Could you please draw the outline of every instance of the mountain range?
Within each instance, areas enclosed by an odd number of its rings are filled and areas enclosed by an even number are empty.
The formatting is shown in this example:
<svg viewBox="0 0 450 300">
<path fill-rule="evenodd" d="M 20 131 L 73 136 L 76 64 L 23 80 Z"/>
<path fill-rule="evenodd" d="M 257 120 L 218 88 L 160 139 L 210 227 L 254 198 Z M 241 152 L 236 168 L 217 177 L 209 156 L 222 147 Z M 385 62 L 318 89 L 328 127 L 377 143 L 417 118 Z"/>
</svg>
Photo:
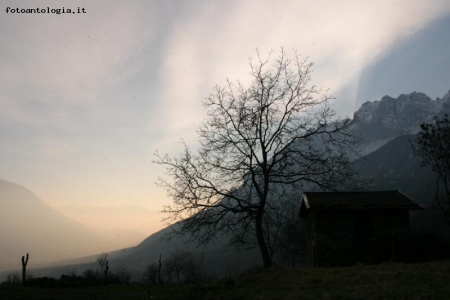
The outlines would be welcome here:
<svg viewBox="0 0 450 300">
<path fill-rule="evenodd" d="M 366 102 L 354 114 L 354 123 L 351 129 L 354 134 L 363 138 L 359 149 L 365 155 L 364 159 L 356 163 L 355 167 L 359 172 L 359 177 L 370 181 L 366 188 L 370 190 L 400 190 L 425 207 L 432 207 L 434 197 L 436 178 L 430 168 L 420 167 L 420 159 L 412 154 L 411 145 L 417 137 L 421 123 L 432 121 L 433 117 L 450 113 L 450 91 L 444 97 L 433 100 L 424 94 L 416 92 L 401 95 L 396 98 L 385 96 L 379 101 Z M 14 184 L 0 180 L 0 208 L 2 245 L 0 249 L 0 257 L 17 258 L 29 251 L 25 244 L 42 245 L 40 249 L 33 250 L 33 255 L 38 256 L 46 253 L 54 259 L 64 258 L 60 253 L 67 253 L 66 257 L 85 254 L 75 252 L 76 244 L 90 243 L 89 254 L 105 251 L 99 238 L 94 242 L 87 242 L 96 238 L 94 234 L 80 224 L 63 218 L 28 190 Z M 157 261 L 160 255 L 166 256 L 176 248 L 186 249 L 185 238 L 177 237 L 168 242 L 160 240 L 164 235 L 171 230 L 170 226 L 144 239 L 138 246 L 110 253 L 111 265 L 126 265 L 136 274 L 142 274 L 146 264 Z M 219 239 L 204 248 L 189 246 L 191 251 L 202 252 L 204 264 L 216 273 L 220 273 L 230 266 L 230 262 L 241 269 L 260 262 L 259 252 L 255 250 L 237 253 L 235 249 L 223 245 L 223 241 Z M 83 260 L 67 261 L 66 264 L 77 264 L 81 269 L 93 265 L 85 264 L 84 267 L 78 264 L 95 261 L 95 257 L 89 257 Z M 45 221 L 36 217 L 38 210 L 46 211 Z M 45 232 L 52 232 L 51 238 L 45 236 Z M 18 232 L 22 232 L 22 238 L 18 239 Z M 61 272 L 70 267 L 57 269 Z M 12 199 L 17 202 L 13 206 Z M 23 224 L 29 224 L 25 229 Z M 5 238 L 9 243 L 4 243 Z"/>
<path fill-rule="evenodd" d="M 395 98 L 385 96 L 379 101 L 364 103 L 354 115 L 355 122 L 352 128 L 353 134 L 362 136 L 361 152 L 365 154 L 364 159 L 356 163 L 355 167 L 359 173 L 359 178 L 370 181 L 366 187 L 367 190 L 400 190 L 424 207 L 432 206 L 434 197 L 436 178 L 430 167 L 420 167 L 420 158 L 413 155 L 411 145 L 417 137 L 421 123 L 432 121 L 433 117 L 450 113 L 450 90 L 444 97 L 433 100 L 424 94 L 415 92 Z M 149 262 L 156 261 L 159 253 L 166 253 L 182 242 L 180 238 L 176 239 L 173 246 L 161 242 L 160 238 L 166 232 L 170 231 L 169 227 L 148 238 L 138 246 L 131 249 L 117 257 L 118 261 L 125 262 L 137 268 Z M 223 269 L 228 267 L 222 263 L 217 264 L 216 253 L 222 251 L 222 261 L 233 261 L 237 258 L 235 249 L 227 248 L 220 250 L 212 248 L 205 256 L 216 262 L 216 268 Z M 260 264 L 260 255 L 257 250 L 248 255 L 245 266 L 240 262 L 235 264 L 245 269 L 250 264 Z M 414 220 L 422 221 L 420 216 L 421 212 L 417 212 Z"/>
<path fill-rule="evenodd" d="M 38 197 L 31 191 L 23 186 L 0 179 L 0 270 L 5 269 L 16 268 L 20 266 L 20 257 L 29 252 L 33 261 L 39 263 L 46 263 L 63 259 L 80 257 L 123 247 L 124 238 L 117 238 L 117 232 L 114 234 L 95 231 L 55 210 Z M 124 231 L 119 234 L 135 239 L 136 233 L 128 231 Z M 125 239 L 125 243 L 132 245 L 138 240 L 130 241 Z"/>
<path fill-rule="evenodd" d="M 388 96 L 384 96 L 380 101 L 366 102 L 354 113 L 353 119 L 355 122 L 352 129 L 353 133 L 362 137 L 361 149 L 363 156 L 375 151 L 390 141 L 398 137 L 405 135 L 418 133 L 420 129 L 420 124 L 424 122 L 430 122 L 436 116 L 441 116 L 450 113 L 450 91 L 442 98 L 438 98 L 434 100 L 422 93 L 415 92 L 408 94 L 403 94 L 395 98 Z"/>
</svg>

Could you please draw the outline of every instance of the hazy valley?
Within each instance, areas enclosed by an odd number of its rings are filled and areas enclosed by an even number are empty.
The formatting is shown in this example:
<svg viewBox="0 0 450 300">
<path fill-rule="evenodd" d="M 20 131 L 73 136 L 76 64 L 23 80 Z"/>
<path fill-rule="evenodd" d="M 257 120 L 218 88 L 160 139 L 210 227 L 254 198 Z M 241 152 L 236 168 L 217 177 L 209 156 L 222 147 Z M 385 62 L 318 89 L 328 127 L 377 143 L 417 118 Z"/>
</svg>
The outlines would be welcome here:
<svg viewBox="0 0 450 300">
<path fill-rule="evenodd" d="M 0 180 L 0 234 L 1 238 L 0 259 L 0 271 L 19 269 L 20 257 L 26 253 L 30 253 L 30 270 L 39 276 L 50 275 L 58 276 L 71 269 L 77 268 L 79 272 L 88 268 L 95 268 L 95 258 L 98 253 L 109 252 L 111 266 L 126 265 L 132 272 L 135 279 L 141 277 L 147 264 L 157 262 L 160 255 L 164 257 L 176 249 L 188 249 L 200 257 L 203 265 L 211 274 L 222 275 L 231 270 L 238 272 L 260 262 L 259 252 L 254 250 L 237 252 L 234 248 L 227 247 L 227 238 L 218 236 L 215 242 L 201 248 L 185 245 L 186 238 L 177 237 L 169 242 L 160 240 L 171 228 L 166 228 L 145 238 L 135 230 L 117 230 L 120 224 L 115 224 L 113 220 L 121 220 L 119 215 L 122 208 L 109 207 L 110 213 L 103 217 L 104 229 L 107 233 L 90 229 L 87 225 L 98 222 L 99 212 L 88 206 L 68 206 L 59 208 L 59 212 L 49 206 L 26 188 L 17 184 Z M 432 100 L 422 93 L 413 93 L 395 98 L 386 96 L 379 101 L 365 103 L 354 115 L 355 121 L 352 131 L 364 138 L 360 147 L 366 158 L 354 166 L 359 170 L 360 178 L 371 180 L 366 189 L 400 190 L 425 207 L 432 207 L 434 191 L 431 187 L 435 180 L 430 168 L 420 168 L 420 160 L 412 154 L 410 143 L 414 140 L 422 122 L 430 121 L 433 115 L 442 115 L 450 112 L 450 92 L 440 99 Z M 413 217 L 413 227 L 426 221 L 430 213 L 426 212 L 417 212 Z M 67 266 L 36 270 L 40 264 L 63 260 Z M 140 217 L 161 218 L 150 211 L 141 211 Z M 61 212 L 83 221 L 84 225 L 65 216 Z M 434 231 L 434 226 L 426 227 L 421 226 L 421 230 Z M 130 211 L 140 210 L 135 207 L 127 207 Z"/>
<path fill-rule="evenodd" d="M 0 270 L 19 268 L 20 262 L 17 257 L 29 252 L 36 265 L 94 254 L 135 245 L 141 241 L 145 235 L 135 230 L 129 229 L 121 229 L 122 224 L 115 224 L 116 228 L 108 228 L 101 230 L 95 230 L 65 215 L 49 206 L 32 192 L 23 186 L 0 179 L 0 234 L 2 242 L 0 252 Z"/>
</svg>

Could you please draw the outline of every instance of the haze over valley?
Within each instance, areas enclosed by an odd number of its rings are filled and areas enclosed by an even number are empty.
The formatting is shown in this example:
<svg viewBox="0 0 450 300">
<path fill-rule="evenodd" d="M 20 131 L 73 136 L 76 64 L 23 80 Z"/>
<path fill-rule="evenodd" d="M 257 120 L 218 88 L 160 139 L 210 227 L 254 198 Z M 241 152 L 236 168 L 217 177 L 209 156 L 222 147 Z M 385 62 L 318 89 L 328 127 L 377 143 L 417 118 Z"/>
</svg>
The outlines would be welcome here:
<svg viewBox="0 0 450 300">
<path fill-rule="evenodd" d="M 7 270 L 19 267 L 18 253 L 31 253 L 35 267 L 46 263 L 91 256 L 83 260 L 73 260 L 69 263 L 86 263 L 93 262 L 96 255 L 103 252 L 111 253 L 112 264 L 127 265 L 137 274 L 143 273 L 143 267 L 158 260 L 161 253 L 166 255 L 175 249 L 184 249 L 187 238 L 177 238 L 168 243 L 160 239 L 170 231 L 170 227 L 156 233 L 158 227 L 151 227 L 151 222 L 163 216 L 151 210 L 136 206 L 117 206 L 95 207 L 87 205 L 69 205 L 60 207 L 56 211 L 24 186 L 0 180 L 0 231 L 3 243 L 0 249 L 0 270 Z M 420 124 L 425 121 L 429 121 L 433 114 L 441 116 L 450 112 L 450 93 L 434 100 L 421 93 L 414 92 L 394 98 L 387 96 L 378 101 L 365 103 L 353 116 L 359 120 L 353 125 L 352 131 L 364 137 L 360 146 L 366 158 L 355 165 L 359 172 L 359 178 L 367 179 L 371 181 L 365 188 L 369 190 L 400 190 L 414 198 L 417 203 L 426 207 L 433 207 L 434 190 L 429 188 L 435 180 L 430 168 L 420 168 L 420 160 L 412 155 L 411 143 L 415 138 Z M 203 253 L 206 265 L 214 266 L 210 269 L 221 274 L 229 265 L 232 260 L 236 268 L 246 268 L 259 262 L 259 255 L 252 251 L 237 252 L 233 247 L 227 247 L 227 238 L 225 236 L 205 247 L 196 248 L 192 243 L 189 247 L 194 253 Z M 417 222 L 424 222 L 427 214 L 417 213 Z M 145 234 L 135 229 L 155 230 Z M 427 231 L 436 229 L 432 226 L 419 229 Z M 293 207 L 300 205 L 297 200 Z M 103 224 L 102 228 L 96 226 Z"/>
<path fill-rule="evenodd" d="M 349 132 L 362 139 L 357 148 L 365 159 L 351 162 L 366 190 L 400 190 L 426 209 L 411 214 L 411 228 L 422 235 L 441 233 L 444 221 L 434 200 L 436 178 L 430 167 L 420 167 L 421 160 L 413 154 L 411 146 L 417 138 L 421 124 L 450 113 L 450 4 L 449 0 L 309 1 L 230 0 L 144 1 L 118 2 L 81 0 L 75 1 L 0 1 L 4 10 L 0 23 L 0 45 L 0 213 L 0 283 L 3 275 L 20 270 L 22 255 L 30 254 L 29 269 L 37 276 L 57 276 L 75 269 L 79 272 L 96 267 L 96 256 L 107 252 L 112 270 L 126 265 L 135 280 L 141 280 L 147 266 L 169 258 L 171 254 L 184 251 L 215 275 L 234 274 L 261 263 L 261 253 L 254 249 L 240 249 L 227 245 L 231 237 L 226 234 L 216 235 L 208 245 L 185 244 L 192 235 L 177 236 L 169 242 L 160 239 L 179 226 L 162 220 L 171 216 L 160 212 L 176 198 L 156 184 L 159 178 L 167 176 L 166 166 L 155 163 L 155 153 L 177 157 L 187 145 L 194 153 L 199 149 L 198 129 L 207 118 L 207 109 L 201 102 L 229 82 L 238 82 L 247 87 L 252 82 L 249 63 L 262 63 L 266 57 L 272 64 L 282 52 L 291 59 L 296 55 L 311 64 L 311 83 L 321 91 L 340 120 L 353 119 Z M 33 7 L 37 4 L 51 8 L 82 6 L 86 13 L 67 14 L 37 13 L 14 13 L 12 9 Z M 297 199 L 289 199 L 290 217 L 296 222 L 301 190 Z M 291 266 L 285 254 L 280 250 L 273 255 L 275 263 Z M 304 255 L 299 253 L 292 264 L 303 265 Z M 242 191 L 246 186 L 233 186 L 233 193 Z"/>
</svg>

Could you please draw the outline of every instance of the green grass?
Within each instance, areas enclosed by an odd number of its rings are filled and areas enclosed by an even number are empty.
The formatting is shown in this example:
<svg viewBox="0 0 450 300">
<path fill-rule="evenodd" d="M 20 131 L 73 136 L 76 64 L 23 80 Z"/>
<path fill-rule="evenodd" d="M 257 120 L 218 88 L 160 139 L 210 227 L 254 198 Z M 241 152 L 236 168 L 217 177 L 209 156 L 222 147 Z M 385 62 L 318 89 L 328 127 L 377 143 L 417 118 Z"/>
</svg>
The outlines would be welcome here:
<svg viewBox="0 0 450 300">
<path fill-rule="evenodd" d="M 370 266 L 359 266 L 344 268 L 310 269 L 277 269 L 253 271 L 234 279 L 222 279 L 213 283 L 191 284 L 173 284 L 157 285 L 152 288 L 153 299 L 255 299 L 394 299 L 450 299 L 450 261 L 419 264 L 389 264 Z M 18 286 L 0 286 L 0 299 L 122 299 L 149 299 L 142 285 L 118 285 L 116 286 L 101 286 L 70 288 L 26 288 Z"/>
</svg>

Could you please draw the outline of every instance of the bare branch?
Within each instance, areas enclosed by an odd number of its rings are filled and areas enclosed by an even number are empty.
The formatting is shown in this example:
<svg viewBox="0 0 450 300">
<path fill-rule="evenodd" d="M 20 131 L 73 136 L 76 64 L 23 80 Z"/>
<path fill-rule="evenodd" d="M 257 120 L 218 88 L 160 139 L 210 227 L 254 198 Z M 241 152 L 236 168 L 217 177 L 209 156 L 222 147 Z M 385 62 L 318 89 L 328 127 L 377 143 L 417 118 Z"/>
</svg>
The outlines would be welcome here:
<svg viewBox="0 0 450 300">
<path fill-rule="evenodd" d="M 261 251 L 265 266 L 271 266 L 272 254 L 281 248 L 278 238 L 280 228 L 271 228 L 275 222 L 277 213 L 281 217 L 279 204 L 286 198 L 298 197 L 299 189 L 305 185 L 322 189 L 342 189 L 355 173 L 351 168 L 350 153 L 354 154 L 355 139 L 349 132 L 350 121 L 335 119 L 335 114 L 328 104 L 330 98 L 328 91 L 319 89 L 311 83 L 312 63 L 295 52 L 293 59 L 289 59 L 283 47 L 279 56 L 272 61 L 272 52 L 263 58 L 258 50 L 256 60 L 249 60 L 252 82 L 247 88 L 240 82 L 228 81 L 225 87 L 216 86 L 211 95 L 204 100 L 204 105 L 208 112 L 207 118 L 198 130 L 199 150 L 195 155 L 186 146 L 181 156 L 172 158 L 155 153 L 155 163 L 166 166 L 168 180 L 161 178 L 156 183 L 164 188 L 173 200 L 173 204 L 164 208 L 170 222 L 177 223 L 176 234 L 189 234 L 190 238 L 200 243 L 207 243 L 219 232 L 231 234 L 231 242 L 248 241 L 248 234 L 252 234 Z"/>
</svg>

